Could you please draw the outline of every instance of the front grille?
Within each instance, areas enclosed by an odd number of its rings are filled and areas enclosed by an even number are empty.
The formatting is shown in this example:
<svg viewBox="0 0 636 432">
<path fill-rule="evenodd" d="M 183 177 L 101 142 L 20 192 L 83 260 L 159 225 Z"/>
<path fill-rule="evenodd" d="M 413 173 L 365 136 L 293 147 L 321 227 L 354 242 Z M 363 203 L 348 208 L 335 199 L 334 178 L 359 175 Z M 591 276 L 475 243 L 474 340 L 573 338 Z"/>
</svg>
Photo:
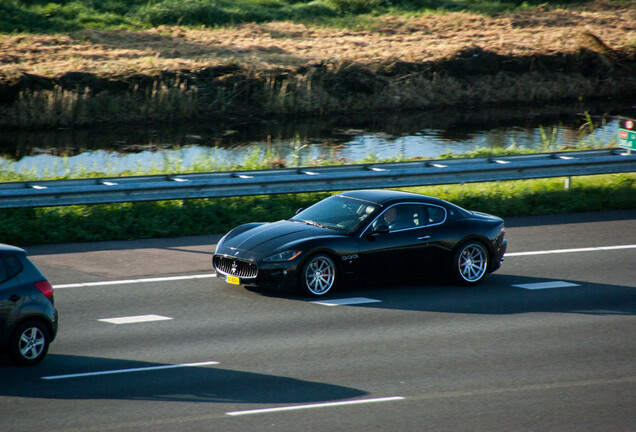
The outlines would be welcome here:
<svg viewBox="0 0 636 432">
<path fill-rule="evenodd" d="M 221 273 L 242 278 L 255 278 L 258 272 L 258 268 L 256 264 L 236 259 L 222 256 L 214 256 L 214 268 Z"/>
</svg>

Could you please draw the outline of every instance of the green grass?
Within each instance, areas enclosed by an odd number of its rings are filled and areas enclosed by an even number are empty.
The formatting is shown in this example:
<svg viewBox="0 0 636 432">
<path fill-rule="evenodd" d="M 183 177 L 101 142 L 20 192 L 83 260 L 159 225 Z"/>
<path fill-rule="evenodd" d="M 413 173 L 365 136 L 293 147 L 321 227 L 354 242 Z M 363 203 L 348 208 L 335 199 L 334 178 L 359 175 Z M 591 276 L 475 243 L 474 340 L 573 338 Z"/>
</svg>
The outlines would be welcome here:
<svg viewBox="0 0 636 432">
<path fill-rule="evenodd" d="M 332 193 L 307 193 L 299 194 L 134 203 L 0 210 L 0 241 L 21 246 L 40 244 L 167 237 L 223 233 L 242 223 L 257 221 L 274 221 L 292 216 L 298 208 L 306 207 Z M 404 190 L 440 197 L 468 209 L 492 213 L 503 217 L 512 216 L 601 211 L 636 208 L 636 173 L 573 178 L 570 189 L 565 189 L 563 178 L 409 188 Z"/>
<path fill-rule="evenodd" d="M 205 26 L 225 26 L 251 22 L 264 22 L 285 20 L 310 24 L 344 27 L 359 27 L 365 25 L 365 16 L 374 16 L 386 14 L 397 14 L 410 15 L 427 12 L 467 11 L 488 14 L 508 12 L 539 5 L 564 5 L 583 2 L 564 0 L 558 2 L 531 0 L 389 0 L 115 0 L 0 0 L 0 32 L 64 32 L 85 29 L 118 29 L 137 30 L 162 25 Z"/>
<path fill-rule="evenodd" d="M 572 213 L 592 211 L 603 211 L 636 208 L 636 173 L 577 177 L 571 178 L 570 189 L 565 189 L 565 178 L 526 180 L 486 183 L 479 183 L 449 186 L 439 186 L 408 188 L 413 192 L 436 196 L 455 203 L 467 209 L 482 211 L 502 216 L 517 216 Z"/>
</svg>

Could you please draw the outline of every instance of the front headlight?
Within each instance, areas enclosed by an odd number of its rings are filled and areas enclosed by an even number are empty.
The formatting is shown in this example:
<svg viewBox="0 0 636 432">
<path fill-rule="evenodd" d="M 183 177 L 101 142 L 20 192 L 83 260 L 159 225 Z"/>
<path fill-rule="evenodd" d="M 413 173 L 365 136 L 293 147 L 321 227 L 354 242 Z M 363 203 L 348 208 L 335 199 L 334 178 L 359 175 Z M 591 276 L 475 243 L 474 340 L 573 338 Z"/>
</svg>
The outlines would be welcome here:
<svg viewBox="0 0 636 432">
<path fill-rule="evenodd" d="M 281 252 L 263 259 L 265 260 L 263 261 L 269 262 L 290 261 L 294 259 L 299 256 L 302 252 L 303 251 L 289 250 L 287 251 Z"/>
</svg>

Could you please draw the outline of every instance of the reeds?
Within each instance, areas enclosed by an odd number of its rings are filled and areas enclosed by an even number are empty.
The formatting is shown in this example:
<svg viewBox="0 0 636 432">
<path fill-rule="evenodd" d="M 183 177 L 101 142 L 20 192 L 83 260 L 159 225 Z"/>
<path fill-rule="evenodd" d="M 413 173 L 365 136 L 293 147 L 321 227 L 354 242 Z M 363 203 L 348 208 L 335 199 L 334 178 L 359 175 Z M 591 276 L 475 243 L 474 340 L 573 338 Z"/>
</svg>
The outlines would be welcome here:
<svg viewBox="0 0 636 432">
<path fill-rule="evenodd" d="M 11 104 L 0 106 L 0 127 L 27 129 L 44 129 L 48 128 L 80 126 L 108 123 L 127 123 L 144 122 L 148 123 L 164 121 L 176 122 L 182 119 L 194 117 L 198 109 L 198 92 L 196 87 L 189 87 L 183 82 L 177 82 L 172 85 L 155 81 L 151 86 L 145 88 L 135 85 L 130 92 L 96 92 L 91 88 L 69 89 L 56 85 L 52 89 L 22 90 Z"/>
<path fill-rule="evenodd" d="M 343 69 L 352 69 L 352 63 L 343 62 L 334 64 L 318 65 L 293 72 L 261 74 L 245 71 L 228 80 L 200 86 L 185 81 L 170 83 L 156 81 L 150 86 L 133 85 L 129 91 L 97 91 L 89 87 L 74 90 L 56 86 L 52 89 L 22 90 L 14 101 L 0 106 L 0 127 L 32 129 L 91 125 L 107 123 L 174 122 L 189 120 L 205 120 L 234 115 L 270 116 L 325 115 L 336 113 L 389 112 L 459 106 L 472 106 L 541 105 L 567 100 L 590 99 L 620 94 L 630 94 L 636 86 L 636 78 L 619 80 L 606 77 L 601 85 L 600 77 L 587 77 L 577 74 L 543 73 L 498 73 L 491 75 L 460 77 L 421 72 L 394 77 L 386 77 L 365 67 L 353 64 L 355 72 L 343 73 Z"/>
</svg>

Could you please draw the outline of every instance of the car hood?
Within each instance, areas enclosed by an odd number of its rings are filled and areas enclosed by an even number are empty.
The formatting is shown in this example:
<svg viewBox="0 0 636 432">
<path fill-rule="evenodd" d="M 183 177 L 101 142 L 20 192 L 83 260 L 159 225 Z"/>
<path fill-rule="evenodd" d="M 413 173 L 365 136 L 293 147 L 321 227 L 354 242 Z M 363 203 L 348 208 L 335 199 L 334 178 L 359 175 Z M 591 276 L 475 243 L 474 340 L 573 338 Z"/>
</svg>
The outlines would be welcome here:
<svg viewBox="0 0 636 432">
<path fill-rule="evenodd" d="M 231 255 L 246 259 L 256 259 L 271 255 L 284 250 L 296 243 L 305 240 L 314 239 L 320 237 L 325 237 L 342 236 L 338 232 L 330 229 L 322 228 L 309 225 L 299 222 L 285 220 L 272 223 L 267 223 L 234 235 L 230 232 L 224 240 L 221 249 L 216 252 Z"/>
</svg>

